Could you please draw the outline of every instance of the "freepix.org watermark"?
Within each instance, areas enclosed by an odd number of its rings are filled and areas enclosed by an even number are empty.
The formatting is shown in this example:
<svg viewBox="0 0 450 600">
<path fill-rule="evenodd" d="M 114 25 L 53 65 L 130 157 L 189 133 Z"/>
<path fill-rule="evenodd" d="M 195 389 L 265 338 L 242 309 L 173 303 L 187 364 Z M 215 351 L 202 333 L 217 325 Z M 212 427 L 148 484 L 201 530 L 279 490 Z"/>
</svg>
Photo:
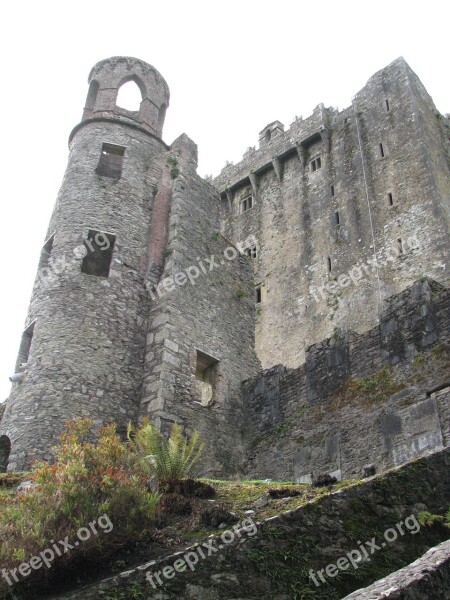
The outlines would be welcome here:
<svg viewBox="0 0 450 600">
<path fill-rule="evenodd" d="M 23 579 L 31 574 L 33 570 L 38 570 L 45 565 L 47 568 L 51 568 L 52 564 L 56 557 L 60 557 L 71 550 L 90 539 L 92 535 L 98 535 L 99 531 L 98 528 L 104 533 L 108 533 L 112 531 L 113 525 L 108 515 L 105 513 L 96 520 L 89 523 L 88 526 L 80 528 L 77 532 L 77 539 L 70 544 L 68 536 L 57 542 L 50 540 L 51 547 L 41 551 L 38 555 L 31 557 L 28 562 L 22 562 L 18 567 L 8 571 L 3 567 L 1 574 L 10 587 L 19 582 L 18 573 Z"/>
<path fill-rule="evenodd" d="M 412 514 L 391 528 L 386 529 L 383 535 L 385 540 L 378 545 L 375 537 L 365 543 L 357 542 L 359 549 L 353 549 L 344 556 L 340 557 L 335 563 L 328 564 L 326 567 L 315 572 L 311 569 L 309 572 L 309 577 L 317 587 L 326 582 L 324 574 L 331 578 L 336 577 L 340 570 L 345 571 L 352 567 L 357 570 L 362 563 L 372 560 L 370 558 L 375 552 L 384 548 L 398 539 L 399 535 L 402 536 L 407 532 L 414 535 L 418 533 L 420 529 L 420 525 L 414 514 Z"/>
<path fill-rule="evenodd" d="M 163 279 L 156 285 L 149 282 L 146 284 L 146 288 L 153 300 L 175 290 L 178 287 L 182 287 L 189 282 L 191 285 L 195 285 L 197 279 L 207 275 L 212 271 L 234 260 L 240 255 L 245 254 L 247 250 L 255 251 L 259 251 L 259 245 L 255 236 L 250 235 L 243 242 L 239 242 L 234 246 L 231 245 L 224 249 L 222 255 L 218 257 L 212 255 L 208 258 L 196 258 L 197 262 L 178 272 L 174 276 L 169 276 Z"/>
<path fill-rule="evenodd" d="M 326 298 L 327 293 L 335 293 L 352 285 L 357 286 L 363 281 L 375 275 L 379 269 L 384 267 L 389 263 L 399 259 L 401 256 L 405 256 L 413 250 L 420 250 L 420 240 L 415 236 L 411 236 L 404 241 L 398 240 L 397 244 L 387 249 L 385 259 L 374 257 L 366 261 L 361 261 L 356 264 L 346 273 L 340 274 L 335 281 L 330 281 L 319 287 L 311 286 L 307 297 L 301 297 L 296 300 L 299 305 L 313 301 L 318 302 Z"/>
<path fill-rule="evenodd" d="M 97 250 L 103 251 L 108 250 L 111 246 L 111 242 L 107 234 L 100 232 L 95 232 L 95 235 L 86 238 L 83 243 L 73 249 L 73 256 L 68 260 L 65 254 L 56 258 L 50 258 L 47 264 L 39 269 L 37 275 L 37 279 L 41 284 L 45 284 L 55 280 L 58 276 L 64 272 L 75 262 L 86 257 L 89 253 L 93 253 Z"/>
<path fill-rule="evenodd" d="M 246 518 L 231 529 L 223 531 L 219 539 L 215 538 L 209 539 L 205 542 L 184 554 L 181 558 L 175 560 L 172 566 L 168 565 L 156 573 L 148 572 L 145 577 L 155 590 L 158 585 L 163 585 L 163 579 L 171 580 L 179 573 L 185 572 L 188 569 L 195 572 L 196 566 L 200 560 L 204 560 L 220 551 L 227 545 L 231 544 L 237 538 L 242 538 L 245 533 L 249 537 L 253 537 L 257 532 L 257 526 L 251 518 Z"/>
</svg>

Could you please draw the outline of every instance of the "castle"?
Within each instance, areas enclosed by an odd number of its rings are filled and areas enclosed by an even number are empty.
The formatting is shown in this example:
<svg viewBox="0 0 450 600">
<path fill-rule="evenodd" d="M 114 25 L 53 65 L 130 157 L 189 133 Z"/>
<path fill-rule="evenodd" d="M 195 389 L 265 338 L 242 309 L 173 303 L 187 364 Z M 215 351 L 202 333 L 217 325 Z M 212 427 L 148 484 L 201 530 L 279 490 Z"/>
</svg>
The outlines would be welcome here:
<svg viewBox="0 0 450 600">
<path fill-rule="evenodd" d="M 184 133 L 169 146 L 161 139 L 170 90 L 157 69 L 135 58 L 115 57 L 97 63 L 90 73 L 88 94 L 81 122 L 70 132 L 68 164 L 46 236 L 14 372 L 13 387 L 0 424 L 0 470 L 26 469 L 33 459 L 51 459 L 51 448 L 66 419 L 89 416 L 96 427 L 114 421 L 122 434 L 129 422 L 148 415 L 165 430 L 171 422 L 180 422 L 188 433 L 197 428 L 206 446 L 203 467 L 208 473 L 249 475 L 310 481 L 314 474 L 327 471 L 339 478 L 371 473 L 449 444 L 449 382 L 444 366 L 449 341 L 448 260 L 450 212 L 450 121 L 439 113 L 420 81 L 402 57 L 374 75 L 343 111 L 319 105 L 308 119 L 296 119 L 287 130 L 277 120 L 260 131 L 258 148 L 249 148 L 239 164 L 228 164 L 214 181 L 197 175 L 197 146 Z M 115 105 L 119 88 L 133 80 L 143 96 L 139 111 L 133 112 Z"/>
</svg>

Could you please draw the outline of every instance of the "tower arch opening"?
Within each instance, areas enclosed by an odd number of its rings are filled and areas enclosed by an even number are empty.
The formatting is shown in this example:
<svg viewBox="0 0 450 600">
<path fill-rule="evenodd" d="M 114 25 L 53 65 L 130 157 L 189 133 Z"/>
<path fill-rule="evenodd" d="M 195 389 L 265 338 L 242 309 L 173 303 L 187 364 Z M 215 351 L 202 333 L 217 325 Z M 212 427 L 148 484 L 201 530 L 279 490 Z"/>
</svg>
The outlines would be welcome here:
<svg viewBox="0 0 450 600">
<path fill-rule="evenodd" d="M 9 437 L 3 434 L 0 438 L 0 473 L 6 472 L 10 453 L 11 449 L 11 442 Z"/>
<path fill-rule="evenodd" d="M 141 103 L 143 98 L 143 94 L 141 89 L 137 82 L 133 78 L 121 84 L 118 91 L 116 102 L 116 106 L 133 112 L 139 112 Z"/>
</svg>

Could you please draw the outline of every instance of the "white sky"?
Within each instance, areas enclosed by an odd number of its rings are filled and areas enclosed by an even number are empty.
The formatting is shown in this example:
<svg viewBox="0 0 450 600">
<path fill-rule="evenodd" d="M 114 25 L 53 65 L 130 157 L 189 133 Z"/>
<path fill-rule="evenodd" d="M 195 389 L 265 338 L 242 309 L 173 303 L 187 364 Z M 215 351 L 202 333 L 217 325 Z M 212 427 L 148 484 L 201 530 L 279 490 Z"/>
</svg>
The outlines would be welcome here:
<svg viewBox="0 0 450 600">
<path fill-rule="evenodd" d="M 73 126 L 79 121 L 86 96 L 88 72 L 97 61 L 115 55 L 136 56 L 155 66 L 163 74 L 171 90 L 171 103 L 167 112 L 164 139 L 169 144 L 184 131 L 199 145 L 200 174 L 218 174 L 226 160 L 239 161 L 247 147 L 257 144 L 258 133 L 268 122 L 278 119 L 288 127 L 296 115 L 307 117 L 318 103 L 344 108 L 372 74 L 402 54 L 417 73 L 442 113 L 450 112 L 448 93 L 448 40 L 449 4 L 442 1 L 419 2 L 412 0 L 364 2 L 317 0 L 302 1 L 230 0 L 223 2 L 192 0 L 124 0 L 56 2 L 19 1 L 2 3 L 0 38 L 2 62 L 1 126 L 3 133 L 0 147 L 3 197 L 0 206 L 3 251 L 0 326 L 0 402 L 8 396 L 10 386 L 8 377 L 13 371 L 41 246 L 67 161 L 67 138 Z"/>
</svg>

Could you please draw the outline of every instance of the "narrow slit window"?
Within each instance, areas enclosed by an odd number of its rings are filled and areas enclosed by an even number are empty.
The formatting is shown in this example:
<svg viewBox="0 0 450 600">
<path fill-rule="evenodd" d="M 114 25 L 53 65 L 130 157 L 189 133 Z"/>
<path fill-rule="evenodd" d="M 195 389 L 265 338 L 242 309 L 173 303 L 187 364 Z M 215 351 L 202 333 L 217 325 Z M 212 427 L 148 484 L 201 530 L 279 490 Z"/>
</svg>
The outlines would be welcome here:
<svg viewBox="0 0 450 600">
<path fill-rule="evenodd" d="M 115 179 L 120 179 L 122 174 L 123 163 L 125 151 L 125 147 L 120 146 L 107 143 L 103 144 L 99 163 L 96 172 L 98 175 Z"/>
<path fill-rule="evenodd" d="M 22 335 L 19 351 L 16 363 L 16 372 L 19 372 L 22 366 L 24 366 L 28 361 L 33 337 L 34 333 L 35 322 L 32 322 L 25 330 Z"/>
<path fill-rule="evenodd" d="M 398 238 L 397 241 L 397 249 L 399 254 L 403 254 L 403 243 L 401 238 Z"/>
<path fill-rule="evenodd" d="M 386 112 L 389 112 L 390 110 L 389 100 L 387 98 L 385 101 Z"/>
<path fill-rule="evenodd" d="M 338 225 L 340 224 L 340 215 L 338 211 L 336 211 L 335 214 L 335 224 Z"/>
<path fill-rule="evenodd" d="M 262 301 L 262 288 L 260 285 L 255 287 L 255 300 L 256 304 L 260 304 Z"/>
<path fill-rule="evenodd" d="M 393 198 L 393 194 L 389 192 L 387 196 L 388 205 L 391 206 L 395 205 L 394 204 Z"/>
<path fill-rule="evenodd" d="M 383 158 L 385 157 L 385 153 L 384 148 L 382 143 L 379 143 L 379 153 L 381 158 Z"/>
<path fill-rule="evenodd" d="M 330 189 L 331 196 L 334 197 L 335 193 L 335 189 L 333 184 Z"/>
<path fill-rule="evenodd" d="M 39 267 L 38 265 L 39 270 L 46 268 L 49 264 L 49 261 L 53 247 L 54 239 L 54 235 L 52 235 L 45 243 L 42 249 L 39 262 Z"/>
<path fill-rule="evenodd" d="M 114 235 L 94 230 L 89 230 L 87 239 L 84 240 L 85 252 L 81 267 L 81 271 L 86 274 L 102 277 L 108 277 L 111 263 L 115 240 Z"/>
<path fill-rule="evenodd" d="M 329 257 L 327 257 L 327 268 L 329 273 L 331 272 L 332 268 L 331 258 Z"/>
</svg>

